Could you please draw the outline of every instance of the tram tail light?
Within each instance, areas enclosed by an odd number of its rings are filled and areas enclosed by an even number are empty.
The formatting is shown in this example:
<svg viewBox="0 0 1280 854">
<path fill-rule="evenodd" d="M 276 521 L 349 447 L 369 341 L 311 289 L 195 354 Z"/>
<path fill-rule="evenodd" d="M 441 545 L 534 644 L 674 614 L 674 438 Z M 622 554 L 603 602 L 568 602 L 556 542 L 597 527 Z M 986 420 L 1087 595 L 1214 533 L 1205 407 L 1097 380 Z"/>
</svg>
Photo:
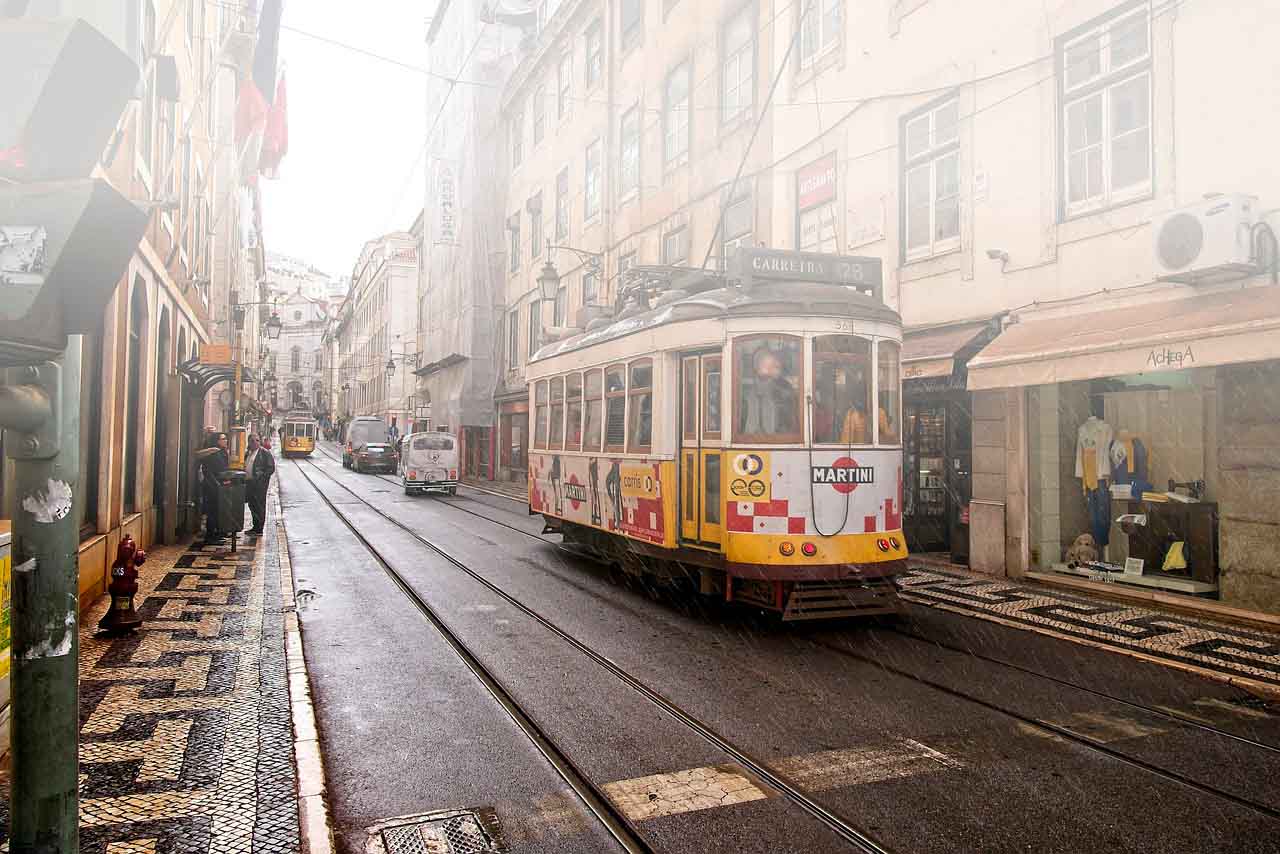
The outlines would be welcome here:
<svg viewBox="0 0 1280 854">
<path fill-rule="evenodd" d="M 801 550 L 804 555 L 808 557 L 812 557 L 816 555 L 817 551 L 816 545 L 810 542 L 806 542 L 801 545 Z"/>
<path fill-rule="evenodd" d="M 887 553 L 891 548 L 890 541 L 884 537 L 877 540 L 877 548 L 882 552 Z"/>
<path fill-rule="evenodd" d="M 787 557 L 794 555 L 795 551 L 795 547 L 793 543 L 784 541 L 779 546 L 779 551 L 782 556 Z"/>
</svg>

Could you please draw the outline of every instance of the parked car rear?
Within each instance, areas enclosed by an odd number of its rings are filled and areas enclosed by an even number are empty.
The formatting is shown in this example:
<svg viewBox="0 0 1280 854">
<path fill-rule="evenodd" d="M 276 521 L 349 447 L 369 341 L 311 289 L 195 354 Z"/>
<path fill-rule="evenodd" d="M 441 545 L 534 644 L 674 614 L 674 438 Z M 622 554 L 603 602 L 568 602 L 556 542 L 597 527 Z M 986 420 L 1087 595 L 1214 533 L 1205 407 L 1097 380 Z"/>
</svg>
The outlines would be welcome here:
<svg viewBox="0 0 1280 854">
<path fill-rule="evenodd" d="M 343 465 L 360 473 L 372 471 L 396 472 L 398 464 L 398 457 L 395 447 L 389 439 L 386 425 L 379 417 L 363 416 L 354 418 L 348 425 L 346 441 L 343 452 Z"/>
</svg>

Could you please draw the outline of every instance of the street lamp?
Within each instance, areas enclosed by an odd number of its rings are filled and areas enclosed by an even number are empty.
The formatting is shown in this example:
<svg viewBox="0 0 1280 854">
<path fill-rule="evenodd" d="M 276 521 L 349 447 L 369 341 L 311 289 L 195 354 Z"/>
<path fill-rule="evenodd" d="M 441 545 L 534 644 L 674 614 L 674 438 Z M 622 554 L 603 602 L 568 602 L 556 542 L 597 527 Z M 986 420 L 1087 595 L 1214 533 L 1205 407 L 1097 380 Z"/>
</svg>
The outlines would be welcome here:
<svg viewBox="0 0 1280 854">
<path fill-rule="evenodd" d="M 283 328 L 283 324 L 279 316 L 278 312 L 273 309 L 272 313 L 265 324 L 265 329 L 268 339 L 273 340 L 279 339 Z"/>
</svg>

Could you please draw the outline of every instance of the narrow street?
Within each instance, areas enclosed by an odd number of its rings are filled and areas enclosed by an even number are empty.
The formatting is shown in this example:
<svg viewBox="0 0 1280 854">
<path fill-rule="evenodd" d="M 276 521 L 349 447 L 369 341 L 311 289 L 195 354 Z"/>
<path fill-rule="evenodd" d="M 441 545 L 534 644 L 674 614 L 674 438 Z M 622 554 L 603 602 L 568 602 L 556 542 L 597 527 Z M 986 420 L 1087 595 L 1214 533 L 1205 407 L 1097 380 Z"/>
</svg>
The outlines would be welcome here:
<svg viewBox="0 0 1280 854">
<path fill-rule="evenodd" d="M 363 852 L 371 833 L 388 819 L 447 810 L 486 809 L 512 850 L 525 851 L 1167 851 L 1273 851 L 1280 828 L 1280 714 L 1239 688 L 1133 656 L 915 603 L 903 620 L 781 625 L 695 597 L 645 589 L 562 549 L 516 501 L 463 487 L 457 497 L 406 497 L 395 478 L 344 471 L 335 446 L 323 443 L 309 460 L 280 462 L 282 507 L 338 851 Z M 1259 671 L 1275 673 L 1276 650 L 1257 634 Z M 466 660 L 497 683 L 489 690 Z"/>
</svg>

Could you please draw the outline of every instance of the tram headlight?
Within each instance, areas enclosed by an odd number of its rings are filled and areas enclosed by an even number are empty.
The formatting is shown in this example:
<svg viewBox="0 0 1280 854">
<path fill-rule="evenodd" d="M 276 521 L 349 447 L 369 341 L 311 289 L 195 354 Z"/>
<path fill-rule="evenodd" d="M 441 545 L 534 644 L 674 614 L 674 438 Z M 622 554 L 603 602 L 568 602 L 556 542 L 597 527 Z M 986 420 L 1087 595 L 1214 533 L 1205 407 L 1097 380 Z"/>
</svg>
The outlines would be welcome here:
<svg viewBox="0 0 1280 854">
<path fill-rule="evenodd" d="M 900 541 L 895 537 L 890 537 L 889 540 L 891 546 L 894 551 L 900 550 L 901 546 Z"/>
<path fill-rule="evenodd" d="M 817 551 L 816 545 L 810 542 L 804 542 L 801 547 L 802 554 L 808 557 L 812 557 L 816 555 Z"/>
<path fill-rule="evenodd" d="M 795 547 L 793 543 L 785 541 L 779 545 L 779 551 L 782 556 L 787 557 L 794 555 L 795 551 Z"/>
</svg>

